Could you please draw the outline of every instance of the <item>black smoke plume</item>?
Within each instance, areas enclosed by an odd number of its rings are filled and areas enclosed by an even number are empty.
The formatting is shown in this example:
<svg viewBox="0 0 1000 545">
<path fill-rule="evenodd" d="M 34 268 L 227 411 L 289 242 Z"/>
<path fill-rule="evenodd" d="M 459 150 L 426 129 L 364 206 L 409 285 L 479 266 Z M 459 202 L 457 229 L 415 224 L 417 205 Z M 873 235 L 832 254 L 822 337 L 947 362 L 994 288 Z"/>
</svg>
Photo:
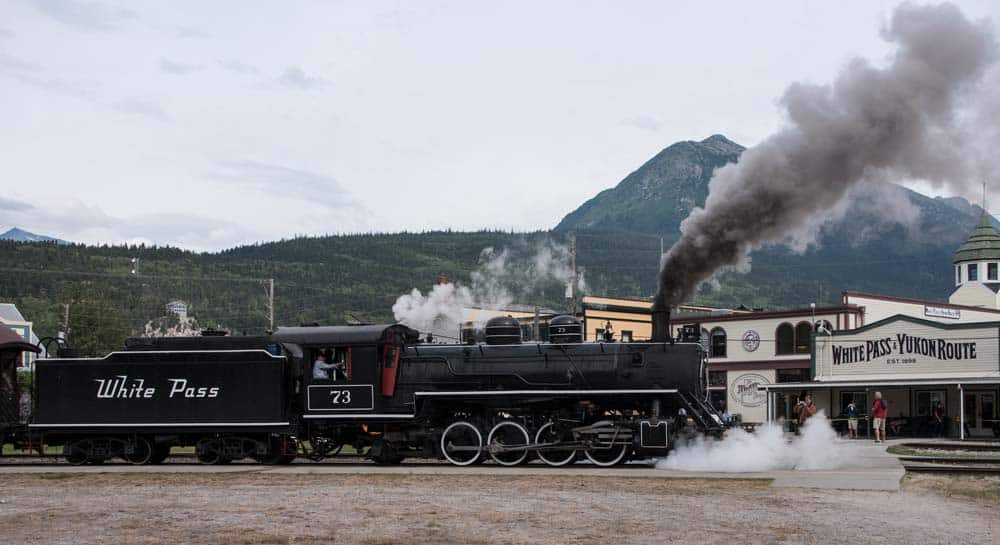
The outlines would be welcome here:
<svg viewBox="0 0 1000 545">
<path fill-rule="evenodd" d="M 655 308 L 667 308 L 691 299 L 700 284 L 721 268 L 739 265 L 750 251 L 768 242 L 781 241 L 811 224 L 840 202 L 851 188 L 861 183 L 877 183 L 892 179 L 919 179 L 956 186 L 975 185 L 994 171 L 964 144 L 981 133 L 974 125 L 997 122 L 978 118 L 966 111 L 979 95 L 997 90 L 983 89 L 982 80 L 995 61 L 996 43 L 989 24 L 971 22 L 952 4 L 929 6 L 904 4 L 896 9 L 881 34 L 897 48 L 886 68 L 876 68 L 863 59 L 851 60 L 831 85 L 792 84 L 781 99 L 789 124 L 743 154 L 737 163 L 718 169 L 710 182 L 705 208 L 695 208 L 681 226 L 682 237 L 663 257 Z"/>
</svg>

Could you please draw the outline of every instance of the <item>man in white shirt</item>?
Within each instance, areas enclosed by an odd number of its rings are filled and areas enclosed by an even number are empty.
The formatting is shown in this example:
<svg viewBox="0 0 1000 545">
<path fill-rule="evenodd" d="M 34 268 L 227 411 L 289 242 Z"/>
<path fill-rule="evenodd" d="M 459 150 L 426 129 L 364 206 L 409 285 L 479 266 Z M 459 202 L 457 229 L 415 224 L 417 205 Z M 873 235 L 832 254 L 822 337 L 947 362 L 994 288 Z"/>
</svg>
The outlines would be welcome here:
<svg viewBox="0 0 1000 545">
<path fill-rule="evenodd" d="M 336 380 L 335 370 L 338 366 L 336 363 L 328 363 L 326 354 L 321 351 L 318 355 L 313 368 L 313 380 Z"/>
</svg>

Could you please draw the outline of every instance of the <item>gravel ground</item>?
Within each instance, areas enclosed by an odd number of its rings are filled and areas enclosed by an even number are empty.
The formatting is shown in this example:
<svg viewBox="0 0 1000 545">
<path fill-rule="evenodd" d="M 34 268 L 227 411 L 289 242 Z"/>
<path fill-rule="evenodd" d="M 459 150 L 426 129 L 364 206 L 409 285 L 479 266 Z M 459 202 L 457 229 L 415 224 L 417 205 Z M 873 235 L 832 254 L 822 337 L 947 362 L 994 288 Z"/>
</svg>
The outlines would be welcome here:
<svg viewBox="0 0 1000 545">
<path fill-rule="evenodd" d="M 338 544 L 395 545 L 422 543 L 459 544 L 778 544 L 791 543 L 824 544 L 1000 544 L 1000 521 L 995 505 L 943 494 L 930 488 L 909 487 L 900 492 L 858 492 L 770 488 L 765 481 L 575 477 L 515 477 L 462 476 L 193 474 L 168 475 L 74 474 L 8 475 L 3 475 L 0 493 L 0 526 L 4 543 L 69 545 L 121 542 L 141 545 L 191 543 L 242 545 L 265 544 Z"/>
</svg>

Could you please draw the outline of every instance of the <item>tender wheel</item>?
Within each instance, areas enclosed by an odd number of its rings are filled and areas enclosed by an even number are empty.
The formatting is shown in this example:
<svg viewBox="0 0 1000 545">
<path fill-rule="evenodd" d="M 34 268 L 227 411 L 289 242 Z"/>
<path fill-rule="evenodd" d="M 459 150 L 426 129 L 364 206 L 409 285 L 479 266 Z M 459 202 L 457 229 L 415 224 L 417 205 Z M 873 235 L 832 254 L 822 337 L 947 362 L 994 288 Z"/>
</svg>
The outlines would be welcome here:
<svg viewBox="0 0 1000 545">
<path fill-rule="evenodd" d="M 201 463 L 210 465 L 228 463 L 222 454 L 222 446 L 221 441 L 213 439 L 199 441 L 196 446 L 196 457 Z"/>
<path fill-rule="evenodd" d="M 170 456 L 171 446 L 168 444 L 154 444 L 153 450 L 153 454 L 149 463 L 152 464 L 162 464 Z"/>
<path fill-rule="evenodd" d="M 446 428 L 441 437 L 440 446 L 441 452 L 446 459 L 454 465 L 467 466 L 476 462 L 481 457 L 483 442 L 482 433 L 472 424 L 465 421 L 459 421 L 452 424 Z"/>
<path fill-rule="evenodd" d="M 137 437 L 131 446 L 131 452 L 123 455 L 123 458 L 131 464 L 138 465 L 151 464 L 154 457 L 154 448 L 148 439 L 141 437 Z"/>
<path fill-rule="evenodd" d="M 525 449 L 504 452 L 497 450 L 504 447 L 526 447 L 530 445 L 530 437 L 526 429 L 516 422 L 508 420 L 496 424 L 489 433 L 487 440 L 487 450 L 490 456 L 496 463 L 506 466 L 514 466 L 522 463 L 527 459 L 529 451 Z"/>
<path fill-rule="evenodd" d="M 79 441 L 66 444 L 63 448 L 63 455 L 69 464 L 77 466 L 86 464 L 88 460 L 87 451 Z"/>
<path fill-rule="evenodd" d="M 621 463 L 625 458 L 629 449 L 629 445 L 613 445 L 608 449 L 599 448 L 598 450 L 586 451 L 585 456 L 593 463 L 598 466 L 605 467 L 610 467 Z"/>
<path fill-rule="evenodd" d="M 550 444 L 574 440 L 572 433 L 568 430 L 560 430 L 560 426 L 553 422 L 548 422 L 538 429 L 535 439 L 536 444 Z M 576 460 L 577 452 L 574 450 L 538 450 L 536 453 L 539 459 L 544 463 L 550 466 L 559 467 L 571 464 Z"/>
</svg>

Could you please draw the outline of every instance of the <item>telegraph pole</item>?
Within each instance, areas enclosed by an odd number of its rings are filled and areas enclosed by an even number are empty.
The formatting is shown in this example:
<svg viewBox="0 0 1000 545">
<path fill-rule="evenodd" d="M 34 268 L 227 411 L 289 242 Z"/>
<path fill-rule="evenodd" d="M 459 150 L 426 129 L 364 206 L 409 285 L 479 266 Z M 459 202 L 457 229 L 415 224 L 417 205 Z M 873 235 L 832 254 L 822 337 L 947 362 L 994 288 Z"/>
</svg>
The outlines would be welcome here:
<svg viewBox="0 0 1000 545">
<path fill-rule="evenodd" d="M 274 333 L 274 279 L 271 278 L 266 280 L 268 296 L 268 300 L 269 332 Z"/>
<path fill-rule="evenodd" d="M 62 329 L 64 337 L 68 337 L 69 333 L 69 320 L 70 304 L 66 303 L 62 305 L 64 308 L 63 327 Z"/>
<path fill-rule="evenodd" d="M 571 248 L 572 270 L 572 282 L 571 286 L 572 302 L 572 306 L 570 312 L 575 317 L 577 309 L 577 297 L 578 275 L 576 259 L 577 255 L 577 250 L 575 233 L 571 233 Z"/>
</svg>

